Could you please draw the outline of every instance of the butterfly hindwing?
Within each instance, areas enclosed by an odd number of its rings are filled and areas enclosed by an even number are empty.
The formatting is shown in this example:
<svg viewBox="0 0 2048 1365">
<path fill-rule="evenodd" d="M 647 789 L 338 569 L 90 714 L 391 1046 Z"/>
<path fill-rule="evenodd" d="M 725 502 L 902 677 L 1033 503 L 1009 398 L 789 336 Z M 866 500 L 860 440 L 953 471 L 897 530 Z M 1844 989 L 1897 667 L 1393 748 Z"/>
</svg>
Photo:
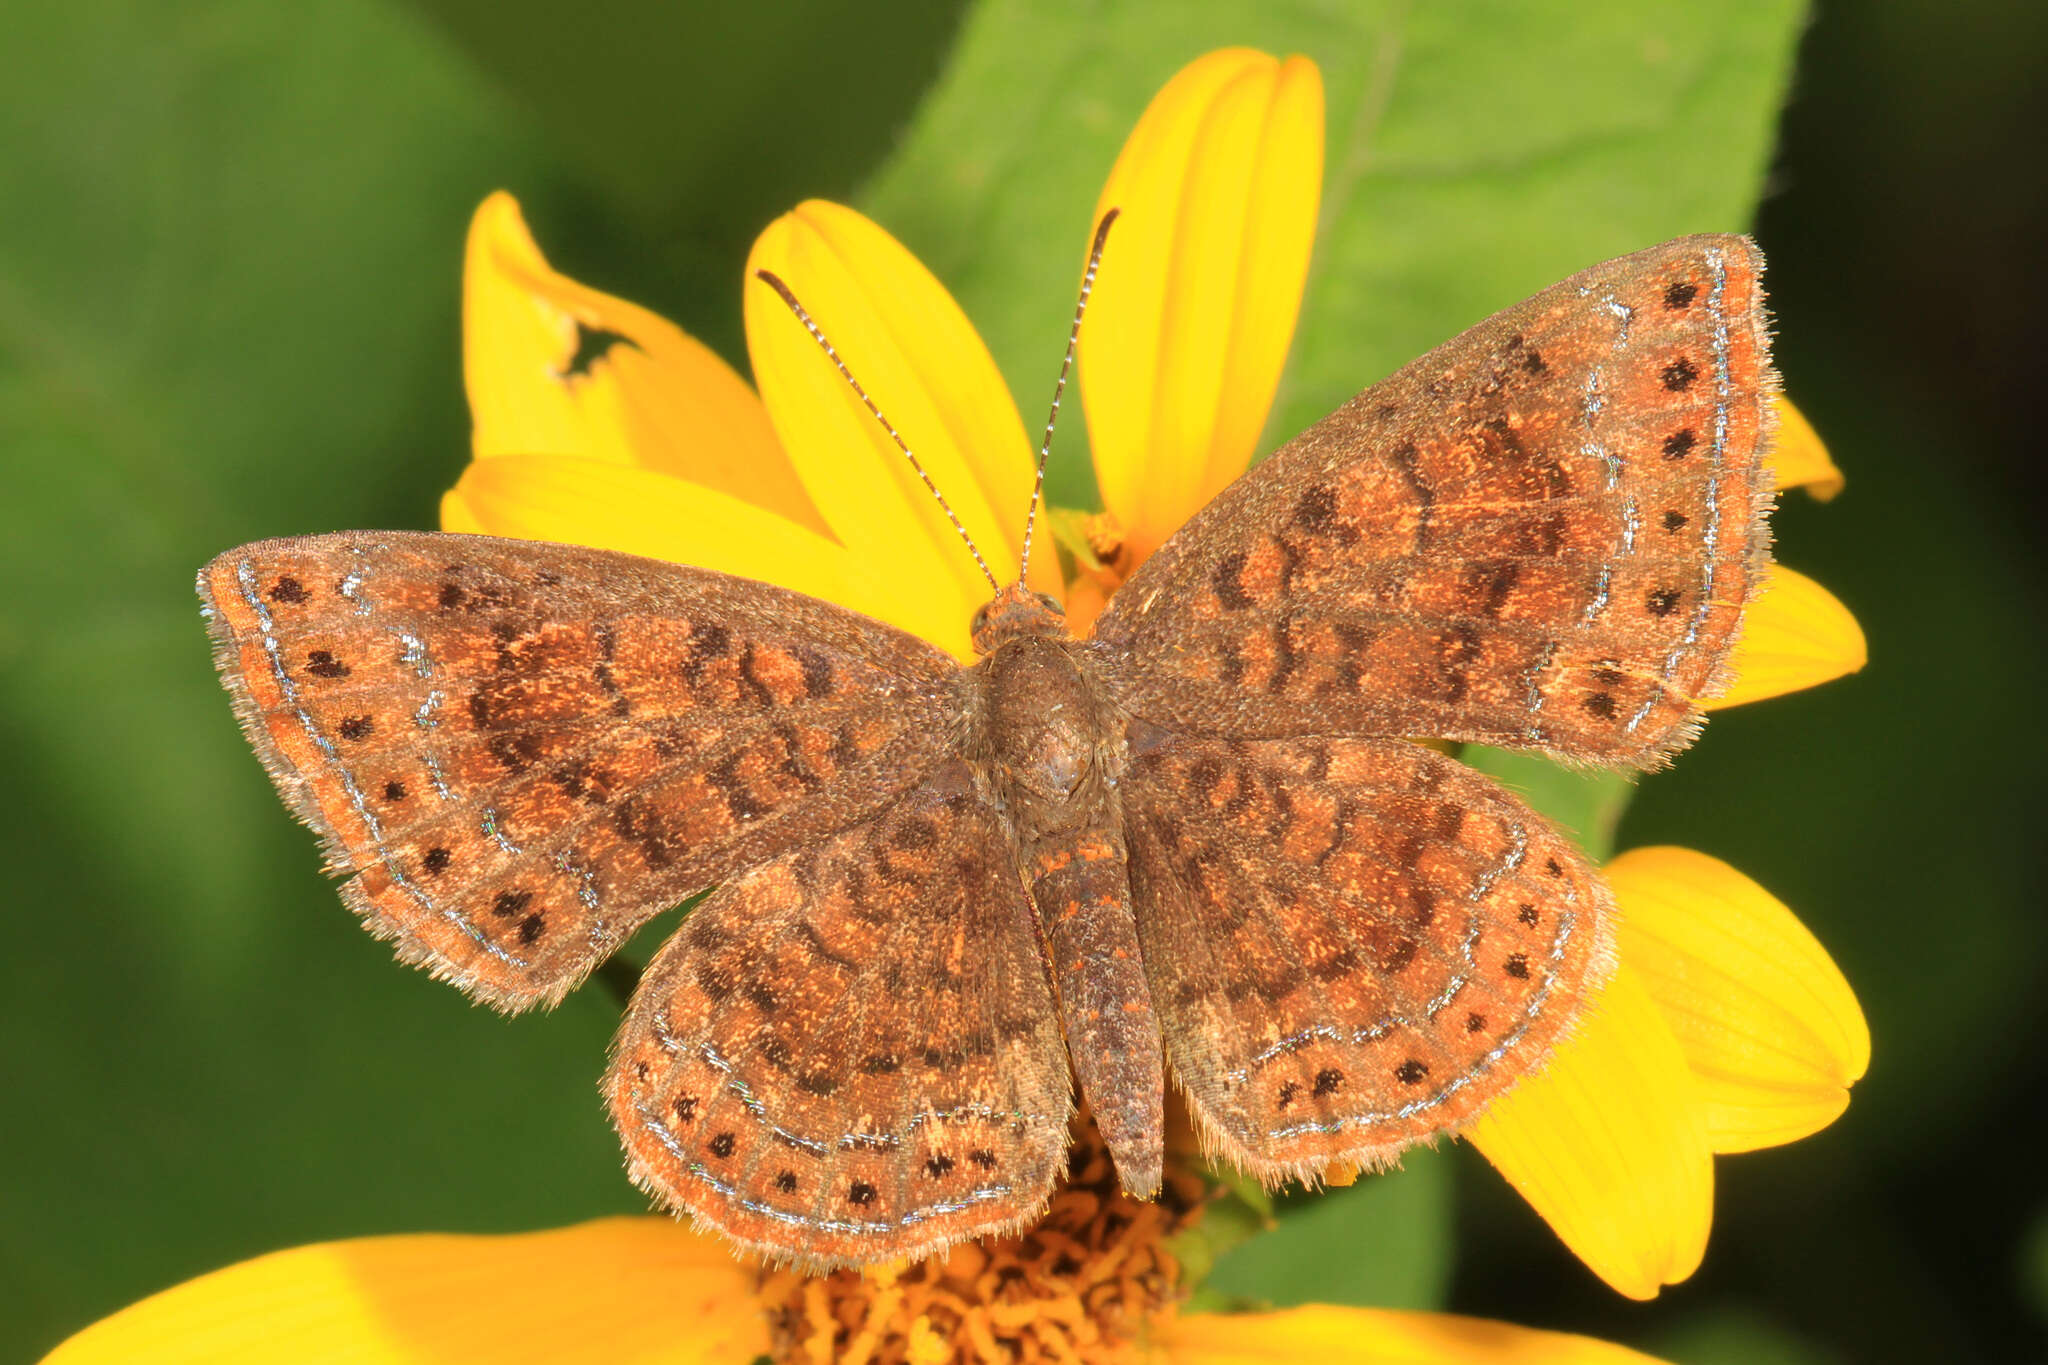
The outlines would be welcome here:
<svg viewBox="0 0 2048 1365">
<path fill-rule="evenodd" d="M 342 893 L 375 932 L 479 997 L 508 1010 L 557 999 L 649 916 L 745 866 L 863 818 L 927 773 L 940 757 L 955 665 L 937 649 L 853 613 L 771 586 L 605 551 L 471 536 L 378 531 L 252 543 L 216 559 L 199 576 L 221 671 L 250 737 L 288 803 L 323 836 L 331 870 L 351 878 Z"/>
<path fill-rule="evenodd" d="M 1119 589 L 1095 631 L 1132 711 L 1173 731 L 1250 737 L 1332 733 L 1434 736 L 1533 748 L 1573 760 L 1650 767 L 1692 736 L 1698 701 L 1724 682 L 1726 655 L 1767 562 L 1771 372 L 1756 248 L 1739 236 L 1689 237 L 1599 265 L 1487 320 L 1355 398 L 1217 496 Z"/>
<path fill-rule="evenodd" d="M 1212 1150 L 1268 1181 L 1320 1173 L 1331 1161 L 1382 1162 L 1415 1141 L 1455 1127 L 1540 1062 L 1611 967 L 1612 903 L 1596 873 L 1572 844 L 1495 784 L 1434 751 L 1402 741 L 1316 738 L 1236 742 L 1152 735 L 1141 742 L 1123 790 L 1139 936 L 1171 1067 Z"/>
<path fill-rule="evenodd" d="M 670 1205 L 690 1211 L 741 1243 L 812 1267 L 927 1254 L 952 1241 L 1018 1224 L 1040 1208 L 1064 1162 L 1072 1089 L 1049 977 L 1015 860 L 997 813 L 978 796 L 966 765 L 953 761 L 878 817 L 740 874 L 697 907 L 647 971 L 616 1042 L 606 1090 L 636 1180 Z"/>
</svg>

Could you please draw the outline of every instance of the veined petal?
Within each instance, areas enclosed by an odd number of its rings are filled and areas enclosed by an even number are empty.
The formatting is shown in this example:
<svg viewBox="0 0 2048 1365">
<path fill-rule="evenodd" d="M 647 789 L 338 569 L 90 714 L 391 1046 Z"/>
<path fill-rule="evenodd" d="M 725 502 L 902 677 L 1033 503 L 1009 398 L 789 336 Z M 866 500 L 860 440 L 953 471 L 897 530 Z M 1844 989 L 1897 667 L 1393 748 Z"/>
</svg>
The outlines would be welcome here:
<svg viewBox="0 0 2048 1365">
<path fill-rule="evenodd" d="M 1709 1144 L 1718 1152 L 1744 1151 L 1794 1140 L 1825 1126 L 1848 1105 L 1848 1087 L 1863 1075 L 1871 1054 L 1868 1027 L 1851 987 L 1823 947 L 1784 904 L 1722 860 L 1680 847 L 1634 849 L 1611 861 L 1605 872 L 1622 911 L 1617 935 L 1621 955 L 1654 999 L 1701 1086 Z"/>
<path fill-rule="evenodd" d="M 474 422 L 473 451 L 479 457 L 512 454 L 579 455 L 654 468 L 711 487 L 818 530 L 824 529 L 751 388 L 713 352 L 658 315 L 569 279 L 552 270 L 533 241 L 514 199 L 502 191 L 487 197 L 474 216 L 467 247 L 464 287 L 465 378 Z"/>
<path fill-rule="evenodd" d="M 1684 1053 L 1625 957 L 1576 1034 L 1558 1047 L 1548 1066 L 1493 1102 L 1466 1134 L 1581 1260 L 1617 1291 L 1644 1300 L 1693 1273 L 1703 1256 L 1712 1215 L 1712 1168 L 1701 1106 Z"/>
<path fill-rule="evenodd" d="M 1742 633 L 1728 662 L 1733 680 L 1723 694 L 1699 701 L 1705 710 L 1721 709 L 1812 687 L 1860 670 L 1867 661 L 1867 644 L 1859 623 L 1844 604 L 1815 580 L 1776 563 L 1746 613 Z"/>
<path fill-rule="evenodd" d="M 826 537 L 729 494 L 640 467 L 589 457 L 546 455 L 507 455 L 472 462 L 442 503 L 442 529 L 598 547 L 673 561 L 776 584 L 886 619 L 893 600 L 884 590 L 875 570 Z"/>
<path fill-rule="evenodd" d="M 883 568 L 897 601 L 886 619 L 917 622 L 915 633 L 969 660 L 968 625 L 974 610 L 992 595 L 987 581 L 927 488 L 840 371 L 771 287 L 754 276 L 769 270 L 792 290 L 850 372 L 909 445 L 1001 581 L 1015 573 L 1034 463 L 1017 410 L 985 345 L 943 285 L 884 230 L 850 208 L 811 200 L 772 223 L 758 238 L 746 267 L 745 314 L 751 359 L 772 421 L 832 534 L 854 554 Z M 1032 585 L 1056 595 L 1063 591 L 1055 555 L 1047 553 L 1033 564 Z"/>
<path fill-rule="evenodd" d="M 406 1235 L 308 1245 L 242 1262 L 159 1293 L 93 1325 L 59 1346 L 44 1365 L 295 1362 L 299 1365 L 491 1361 L 498 1365 L 549 1362 L 714 1364 L 751 1359 L 769 1349 L 768 1333 L 752 1292 L 755 1269 L 736 1260 L 727 1247 L 666 1218 L 609 1218 L 558 1230 L 501 1236 Z"/>
<path fill-rule="evenodd" d="M 1818 501 L 1829 501 L 1843 490 L 1845 480 L 1814 428 L 1797 408 L 1782 393 L 1773 401 L 1778 421 L 1776 446 L 1772 458 L 1776 486 L 1780 489 L 1802 487 Z"/>
<path fill-rule="evenodd" d="M 1181 71 L 1154 99 L 1123 148 L 1096 210 L 1120 209 L 1081 341 L 1080 367 L 1095 465 L 1105 505 L 1125 529 L 1130 562 L 1140 561 L 1245 468 L 1269 411 L 1297 317 L 1314 237 L 1323 157 L 1323 92 L 1318 68 L 1304 57 L 1280 59 L 1248 49 L 1226 49 L 1200 58 Z"/>
<path fill-rule="evenodd" d="M 1575 1335 L 1524 1328 L 1496 1321 L 1445 1314 L 1317 1305 L 1281 1311 L 1240 1314 L 1189 1314 L 1163 1324 L 1158 1334 L 1159 1357 L 1173 1365 L 1284 1365 L 1302 1361 L 1332 1362 L 1336 1365 L 1652 1365 L 1653 1358 L 1608 1342 Z"/>
</svg>

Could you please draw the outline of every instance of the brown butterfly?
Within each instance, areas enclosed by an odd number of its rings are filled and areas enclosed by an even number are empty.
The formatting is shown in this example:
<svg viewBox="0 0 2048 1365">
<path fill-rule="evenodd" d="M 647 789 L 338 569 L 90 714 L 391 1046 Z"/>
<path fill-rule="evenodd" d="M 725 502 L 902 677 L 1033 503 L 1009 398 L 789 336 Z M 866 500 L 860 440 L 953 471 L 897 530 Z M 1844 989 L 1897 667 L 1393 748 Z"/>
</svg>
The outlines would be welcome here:
<svg viewBox="0 0 2048 1365">
<path fill-rule="evenodd" d="M 1122 585 L 1088 640 L 1070 638 L 1057 604 L 1014 582 L 976 618 L 972 668 L 890 625 L 763 583 L 592 549 L 456 535 L 348 533 L 253 543 L 220 556 L 198 578 L 221 670 L 247 733 L 290 806 L 320 834 L 346 902 L 401 955 L 505 1011 L 556 1002 L 652 915 L 712 887 L 647 969 L 616 1040 L 605 1089 L 636 1182 L 748 1247 L 816 1267 L 916 1256 L 1030 1220 L 1062 1170 L 1076 1078 L 1131 1193 L 1158 1190 L 1169 1071 L 1213 1152 L 1269 1181 L 1384 1159 L 1459 1125 L 1542 1061 L 1608 972 L 1613 906 L 1598 874 L 1568 840 L 1494 783 L 1404 736 L 1522 747 L 1583 764 L 1652 767 L 1693 737 L 1767 562 L 1772 375 L 1755 246 L 1740 236 L 1695 236 L 1604 263 L 1489 319 L 1349 402 L 1224 491 Z"/>
</svg>

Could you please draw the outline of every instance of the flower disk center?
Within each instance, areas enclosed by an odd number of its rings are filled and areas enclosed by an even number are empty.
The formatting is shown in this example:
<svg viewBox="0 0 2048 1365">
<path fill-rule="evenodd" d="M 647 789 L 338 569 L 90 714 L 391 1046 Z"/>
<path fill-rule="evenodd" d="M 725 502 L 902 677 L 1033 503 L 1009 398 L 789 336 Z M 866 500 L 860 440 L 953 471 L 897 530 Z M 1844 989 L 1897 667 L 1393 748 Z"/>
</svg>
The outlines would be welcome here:
<svg viewBox="0 0 2048 1365">
<path fill-rule="evenodd" d="M 1036 1362 L 1107 1362 L 1128 1359 L 1150 1325 L 1182 1298 L 1180 1267 L 1163 1242 L 1198 1219 L 1204 1198 L 1204 1182 L 1170 1158 L 1158 1202 L 1141 1202 L 1123 1194 L 1092 1122 L 1081 1121 L 1067 1179 L 1054 1194 L 1045 1217 L 1024 1234 L 966 1242 L 929 1261 L 811 1278 L 785 1269 L 765 1273 L 759 1294 L 769 1314 L 777 1361 L 813 1365 L 842 1361 L 871 1365 L 963 1361 L 1026 1365 Z"/>
</svg>

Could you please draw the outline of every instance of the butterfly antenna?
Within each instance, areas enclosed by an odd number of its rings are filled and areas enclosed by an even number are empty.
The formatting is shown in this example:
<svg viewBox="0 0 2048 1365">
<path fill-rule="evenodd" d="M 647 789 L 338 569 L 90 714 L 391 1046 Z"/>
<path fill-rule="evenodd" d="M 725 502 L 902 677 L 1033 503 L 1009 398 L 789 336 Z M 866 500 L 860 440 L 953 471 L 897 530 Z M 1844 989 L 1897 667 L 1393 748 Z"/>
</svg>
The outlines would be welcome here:
<svg viewBox="0 0 2048 1365">
<path fill-rule="evenodd" d="M 1022 539 L 1022 554 L 1018 578 L 1021 582 L 1027 573 L 1035 525 L 1036 512 L 1041 499 L 1051 442 L 1069 372 L 1075 357 L 1082 320 L 1090 298 L 1109 231 L 1120 214 L 1120 208 L 1112 207 L 1105 212 L 1096 228 L 1068 338 L 1038 456 L 1033 489 Z"/>
<path fill-rule="evenodd" d="M 767 269 L 756 270 L 757 277 L 776 291 L 785 304 L 823 350 L 861 402 L 886 431 L 936 500 L 949 521 L 963 541 L 993 590 L 1000 593 L 1002 587 L 989 568 L 968 532 L 910 447 L 856 379 L 835 348 L 784 281 Z"/>
</svg>

